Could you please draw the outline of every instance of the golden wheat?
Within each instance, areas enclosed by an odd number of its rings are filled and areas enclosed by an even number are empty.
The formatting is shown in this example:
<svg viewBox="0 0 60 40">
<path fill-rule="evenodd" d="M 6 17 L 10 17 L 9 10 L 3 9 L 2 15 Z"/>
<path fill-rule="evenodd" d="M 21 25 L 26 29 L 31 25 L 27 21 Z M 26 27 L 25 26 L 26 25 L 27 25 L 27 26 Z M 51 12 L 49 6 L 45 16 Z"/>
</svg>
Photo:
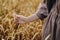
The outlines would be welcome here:
<svg viewBox="0 0 60 40">
<path fill-rule="evenodd" d="M 12 22 L 13 17 L 12 16 L 13 12 L 15 12 L 20 15 L 28 16 L 32 14 L 36 11 L 39 4 L 39 2 L 40 4 L 42 0 L 0 0 L 0 40 L 3 40 L 1 39 L 6 40 L 40 40 L 41 38 L 41 34 L 42 24 L 43 24 L 41 20 L 37 20 L 33 22 L 25 24 L 19 24 L 18 26 L 14 26 L 16 25 Z"/>
</svg>

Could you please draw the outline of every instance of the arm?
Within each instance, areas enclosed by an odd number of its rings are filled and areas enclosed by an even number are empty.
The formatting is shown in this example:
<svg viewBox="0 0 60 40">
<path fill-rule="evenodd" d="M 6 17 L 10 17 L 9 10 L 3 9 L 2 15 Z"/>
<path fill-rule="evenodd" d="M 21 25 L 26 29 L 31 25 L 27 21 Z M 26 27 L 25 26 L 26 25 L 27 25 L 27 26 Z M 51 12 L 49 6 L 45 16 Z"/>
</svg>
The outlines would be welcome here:
<svg viewBox="0 0 60 40">
<path fill-rule="evenodd" d="M 27 22 L 31 22 L 35 20 L 39 19 L 37 15 L 36 14 L 32 14 L 34 15 L 31 15 L 27 17 L 20 15 L 20 19 L 26 22 L 27 24 Z"/>
<path fill-rule="evenodd" d="M 39 5 L 38 10 L 37 10 L 35 14 L 34 12 L 34 14 L 27 17 L 21 15 L 17 15 L 17 17 L 20 17 L 18 18 L 17 19 L 24 21 L 25 23 L 33 21 L 39 19 L 44 19 L 46 16 L 47 18 L 48 12 L 47 8 L 45 4 L 41 5 Z"/>
</svg>

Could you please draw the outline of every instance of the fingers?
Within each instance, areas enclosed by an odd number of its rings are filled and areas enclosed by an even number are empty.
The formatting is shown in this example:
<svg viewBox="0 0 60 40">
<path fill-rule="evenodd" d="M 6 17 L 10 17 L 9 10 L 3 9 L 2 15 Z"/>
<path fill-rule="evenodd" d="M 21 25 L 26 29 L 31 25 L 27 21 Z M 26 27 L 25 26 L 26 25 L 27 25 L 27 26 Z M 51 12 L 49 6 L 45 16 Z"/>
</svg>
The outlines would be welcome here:
<svg viewBox="0 0 60 40">
<path fill-rule="evenodd" d="M 12 21 L 15 23 L 13 24 L 17 24 L 15 25 L 19 24 L 18 21 L 19 23 L 19 18 L 16 13 L 13 13 L 12 15 L 13 17 Z"/>
</svg>

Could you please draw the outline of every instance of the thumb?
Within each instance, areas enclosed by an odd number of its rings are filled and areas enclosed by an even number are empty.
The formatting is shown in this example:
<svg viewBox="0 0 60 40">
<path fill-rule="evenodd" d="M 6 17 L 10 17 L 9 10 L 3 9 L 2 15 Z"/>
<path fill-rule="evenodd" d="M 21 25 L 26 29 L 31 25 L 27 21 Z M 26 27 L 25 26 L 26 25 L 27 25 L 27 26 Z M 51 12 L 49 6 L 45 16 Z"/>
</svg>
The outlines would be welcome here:
<svg viewBox="0 0 60 40">
<path fill-rule="evenodd" d="M 15 16 L 18 14 L 14 13 L 12 15 L 13 17 L 17 17 Z"/>
</svg>

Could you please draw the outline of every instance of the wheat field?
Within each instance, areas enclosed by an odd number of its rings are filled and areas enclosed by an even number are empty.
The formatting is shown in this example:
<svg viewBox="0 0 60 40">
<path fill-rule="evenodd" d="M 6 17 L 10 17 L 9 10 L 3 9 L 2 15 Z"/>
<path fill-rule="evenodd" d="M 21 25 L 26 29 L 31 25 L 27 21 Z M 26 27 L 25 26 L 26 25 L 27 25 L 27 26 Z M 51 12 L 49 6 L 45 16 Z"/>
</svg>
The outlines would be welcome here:
<svg viewBox="0 0 60 40">
<path fill-rule="evenodd" d="M 36 12 L 37 9 L 39 4 L 43 1 L 41 0 L 0 0 L 0 40 L 40 40 L 41 38 L 41 33 L 43 22 L 39 19 L 35 21 L 29 23 L 23 24 L 19 24 L 18 26 L 14 26 L 16 25 L 12 22 L 13 17 L 12 16 L 13 12 L 17 12 L 15 13 L 21 15 L 28 17 L 27 16 L 31 15 Z"/>
</svg>

